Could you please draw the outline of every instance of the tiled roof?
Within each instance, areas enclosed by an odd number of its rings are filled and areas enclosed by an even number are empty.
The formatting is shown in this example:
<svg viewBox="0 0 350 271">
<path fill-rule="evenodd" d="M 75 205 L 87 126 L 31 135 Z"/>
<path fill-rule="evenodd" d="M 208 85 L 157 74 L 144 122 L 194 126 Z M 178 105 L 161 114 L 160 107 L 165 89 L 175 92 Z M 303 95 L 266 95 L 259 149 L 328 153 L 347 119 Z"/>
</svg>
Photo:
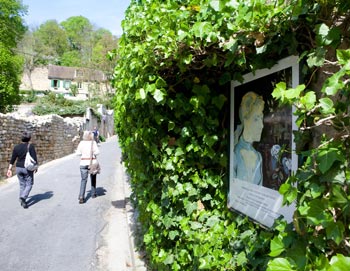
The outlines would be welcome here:
<svg viewBox="0 0 350 271">
<path fill-rule="evenodd" d="M 48 78 L 51 79 L 69 80 L 82 81 L 97 81 L 101 82 L 102 81 L 106 81 L 106 77 L 104 75 L 102 71 L 85 68 L 69 67 L 63 66 L 49 65 L 48 74 Z"/>
</svg>

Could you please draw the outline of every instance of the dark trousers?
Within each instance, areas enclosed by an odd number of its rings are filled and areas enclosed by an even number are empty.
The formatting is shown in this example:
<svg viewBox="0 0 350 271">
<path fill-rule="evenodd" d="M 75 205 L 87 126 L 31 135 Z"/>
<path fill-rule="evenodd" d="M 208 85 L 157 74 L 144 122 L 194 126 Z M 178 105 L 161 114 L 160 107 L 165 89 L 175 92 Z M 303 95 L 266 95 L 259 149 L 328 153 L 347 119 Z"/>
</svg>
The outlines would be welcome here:
<svg viewBox="0 0 350 271">
<path fill-rule="evenodd" d="M 80 190 L 79 197 L 84 199 L 85 197 L 86 186 L 89 173 L 88 172 L 88 166 L 80 166 L 81 180 Z M 97 194 L 96 193 L 96 175 L 94 175 L 90 174 L 91 184 L 91 195 Z"/>
</svg>

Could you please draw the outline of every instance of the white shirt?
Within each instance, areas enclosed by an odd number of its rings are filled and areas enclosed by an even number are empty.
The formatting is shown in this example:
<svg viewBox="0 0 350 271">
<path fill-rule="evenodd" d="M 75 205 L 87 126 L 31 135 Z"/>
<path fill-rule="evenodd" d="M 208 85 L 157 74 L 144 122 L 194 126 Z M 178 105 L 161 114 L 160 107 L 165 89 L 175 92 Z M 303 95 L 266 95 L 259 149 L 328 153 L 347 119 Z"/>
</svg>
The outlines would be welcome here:
<svg viewBox="0 0 350 271">
<path fill-rule="evenodd" d="M 92 163 L 96 163 L 97 162 L 96 157 L 100 152 L 99 151 L 97 144 L 94 140 L 90 141 L 81 141 L 78 146 L 76 152 L 76 154 L 81 156 L 80 165 L 81 166 L 85 166 L 90 165 L 91 155 L 91 143 L 92 145 L 92 150 L 93 156 Z"/>
</svg>

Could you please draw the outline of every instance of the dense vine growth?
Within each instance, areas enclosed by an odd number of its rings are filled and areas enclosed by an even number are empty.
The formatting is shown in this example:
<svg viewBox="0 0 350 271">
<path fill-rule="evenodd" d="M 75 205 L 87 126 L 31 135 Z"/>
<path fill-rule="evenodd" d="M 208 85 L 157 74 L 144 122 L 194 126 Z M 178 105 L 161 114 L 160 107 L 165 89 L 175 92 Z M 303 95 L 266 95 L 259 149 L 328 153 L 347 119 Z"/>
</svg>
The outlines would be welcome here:
<svg viewBox="0 0 350 271">
<path fill-rule="evenodd" d="M 348 104 L 350 91 L 348 83 L 350 52 L 345 50 L 349 44 L 349 1 L 273 1 L 191 0 L 185 1 L 133 0 L 127 11 L 123 26 L 124 33 L 117 48 L 118 62 L 114 73 L 116 125 L 125 164 L 130 175 L 134 202 L 138 209 L 143 239 L 140 245 L 146 251 L 150 270 L 344 270 L 350 266 L 349 249 L 349 176 L 348 165 L 349 123 Z M 299 171 L 280 188 L 286 202 L 298 201 L 294 223 L 288 224 L 284 220 L 277 221 L 273 230 L 266 230 L 242 216 L 227 209 L 229 126 L 229 93 L 231 80 L 241 80 L 243 74 L 262 68 L 270 67 L 280 59 L 291 54 L 299 55 L 305 83 L 294 90 L 289 90 L 282 84 L 277 85 L 273 95 L 282 103 L 295 103 L 300 130 L 296 137 L 301 162 Z M 325 133 L 319 141 L 312 141 L 313 134 L 323 134 L 323 125 L 333 126 L 336 131 L 330 134 Z"/>
</svg>

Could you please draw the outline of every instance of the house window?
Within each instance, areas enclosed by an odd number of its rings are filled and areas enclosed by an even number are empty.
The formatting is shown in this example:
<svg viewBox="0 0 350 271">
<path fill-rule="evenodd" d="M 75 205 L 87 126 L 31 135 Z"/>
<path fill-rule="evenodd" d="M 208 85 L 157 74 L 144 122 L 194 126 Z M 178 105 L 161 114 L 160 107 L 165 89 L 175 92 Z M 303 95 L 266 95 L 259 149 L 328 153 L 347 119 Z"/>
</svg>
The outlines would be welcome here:
<svg viewBox="0 0 350 271">
<path fill-rule="evenodd" d="M 64 87 L 67 91 L 70 87 L 71 83 L 71 81 L 64 81 Z"/>
<path fill-rule="evenodd" d="M 60 86 L 60 81 L 56 79 L 52 80 L 51 81 L 51 87 L 55 89 L 58 89 Z"/>
<path fill-rule="evenodd" d="M 77 85 L 78 89 L 82 89 L 82 82 L 78 82 Z"/>
</svg>

